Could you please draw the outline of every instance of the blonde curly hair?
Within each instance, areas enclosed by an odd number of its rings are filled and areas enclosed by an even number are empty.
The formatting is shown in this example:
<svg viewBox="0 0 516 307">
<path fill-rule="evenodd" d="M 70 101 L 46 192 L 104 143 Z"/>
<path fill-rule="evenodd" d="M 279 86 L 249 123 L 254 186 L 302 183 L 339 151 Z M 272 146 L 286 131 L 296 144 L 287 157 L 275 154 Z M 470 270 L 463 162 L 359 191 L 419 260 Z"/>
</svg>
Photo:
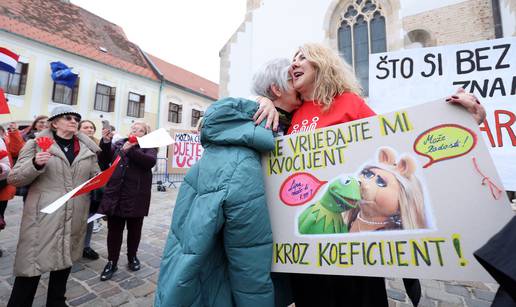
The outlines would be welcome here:
<svg viewBox="0 0 516 307">
<path fill-rule="evenodd" d="M 300 46 L 294 57 L 295 58 L 300 52 L 313 65 L 316 71 L 316 76 L 314 90 L 314 98 L 319 104 L 323 106 L 323 110 L 327 111 L 330 108 L 335 96 L 348 92 L 354 93 L 360 96 L 362 92 L 362 88 L 353 71 L 353 68 L 340 57 L 336 51 L 322 44 L 316 43 L 307 43 Z"/>
</svg>

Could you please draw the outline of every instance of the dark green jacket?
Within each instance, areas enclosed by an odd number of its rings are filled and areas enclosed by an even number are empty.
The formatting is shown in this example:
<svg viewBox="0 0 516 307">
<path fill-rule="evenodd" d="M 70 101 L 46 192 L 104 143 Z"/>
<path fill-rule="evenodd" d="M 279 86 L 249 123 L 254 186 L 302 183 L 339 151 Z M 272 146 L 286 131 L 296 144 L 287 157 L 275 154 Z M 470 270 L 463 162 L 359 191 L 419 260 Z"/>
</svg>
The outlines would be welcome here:
<svg viewBox="0 0 516 307">
<path fill-rule="evenodd" d="M 188 172 L 177 196 L 171 227 L 163 255 L 154 306 L 166 307 L 179 306 L 213 306 L 228 307 L 232 306 L 259 307 L 274 306 L 274 295 L 270 275 L 272 251 L 272 236 L 264 189 L 259 153 L 273 150 L 273 136 L 271 131 L 253 124 L 252 117 L 257 109 L 257 103 L 244 99 L 227 98 L 216 102 L 206 111 L 203 121 L 201 135 L 201 142 L 204 148 L 203 157 Z"/>
</svg>

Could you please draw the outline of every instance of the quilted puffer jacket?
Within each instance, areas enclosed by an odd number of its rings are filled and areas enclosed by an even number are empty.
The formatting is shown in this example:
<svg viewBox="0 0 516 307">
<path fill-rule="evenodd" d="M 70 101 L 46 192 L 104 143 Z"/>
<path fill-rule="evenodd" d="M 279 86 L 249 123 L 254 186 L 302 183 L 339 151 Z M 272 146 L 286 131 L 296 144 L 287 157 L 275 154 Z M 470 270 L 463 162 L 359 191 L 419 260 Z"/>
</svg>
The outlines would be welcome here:
<svg viewBox="0 0 516 307">
<path fill-rule="evenodd" d="M 171 227 L 163 255 L 154 306 L 166 307 L 177 306 L 227 306 L 265 307 L 274 305 L 273 286 L 270 277 L 272 250 L 272 236 L 264 189 L 259 153 L 273 150 L 273 136 L 271 131 L 253 123 L 252 117 L 257 109 L 257 103 L 244 99 L 227 98 L 216 102 L 206 111 L 201 129 L 201 142 L 204 149 L 203 157 L 188 172 L 177 196 Z"/>
</svg>

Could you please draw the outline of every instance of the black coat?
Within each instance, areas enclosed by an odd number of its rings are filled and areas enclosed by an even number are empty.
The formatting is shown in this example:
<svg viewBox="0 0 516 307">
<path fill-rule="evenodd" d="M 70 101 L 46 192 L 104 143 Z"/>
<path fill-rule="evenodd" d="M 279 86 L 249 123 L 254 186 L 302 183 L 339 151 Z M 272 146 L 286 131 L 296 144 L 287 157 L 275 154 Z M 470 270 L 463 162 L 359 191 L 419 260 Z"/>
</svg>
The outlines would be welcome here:
<svg viewBox="0 0 516 307">
<path fill-rule="evenodd" d="M 494 300 L 492 306 L 497 307 L 501 307 L 516 306 L 516 262 L 515 258 L 516 248 L 516 217 L 513 217 L 505 227 L 491 238 L 486 244 L 473 254 L 479 262 L 500 285 Z"/>
<path fill-rule="evenodd" d="M 106 186 L 102 200 L 98 212 L 110 216 L 126 217 L 127 218 L 148 216 L 151 195 L 152 175 L 152 168 L 155 166 L 157 158 L 157 149 L 153 148 L 147 149 L 143 149 L 136 145 L 124 153 L 121 149 L 123 145 L 128 139 L 121 139 L 114 144 L 101 142 L 100 145 L 102 152 L 99 158 L 99 163 L 107 164 L 113 161 L 119 155 L 121 158 L 112 176 Z"/>
</svg>

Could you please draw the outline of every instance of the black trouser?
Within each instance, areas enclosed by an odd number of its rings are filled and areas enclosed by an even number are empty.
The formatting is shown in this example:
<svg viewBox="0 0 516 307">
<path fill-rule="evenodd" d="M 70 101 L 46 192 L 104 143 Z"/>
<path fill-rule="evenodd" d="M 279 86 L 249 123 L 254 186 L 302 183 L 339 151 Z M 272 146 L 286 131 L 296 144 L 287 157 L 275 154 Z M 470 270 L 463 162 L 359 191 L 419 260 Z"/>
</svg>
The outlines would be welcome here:
<svg viewBox="0 0 516 307">
<path fill-rule="evenodd" d="M 16 277 L 14 283 L 10 298 L 7 307 L 31 307 L 36 293 L 39 281 L 41 276 L 34 276 L 32 277 Z M 62 307 L 67 306 L 65 302 L 66 298 L 65 296 L 67 280 L 70 274 L 71 268 L 50 272 L 49 282 L 48 285 L 47 300 L 46 307 Z"/>
<path fill-rule="evenodd" d="M 380 277 L 372 277 L 327 275 L 309 274 L 291 274 L 291 279 L 295 303 L 296 307 L 315 307 L 319 306 L 332 307 L 350 306 L 357 307 L 383 307 L 388 307 L 388 302 L 384 279 Z"/>
<path fill-rule="evenodd" d="M 7 205 L 8 201 L 6 200 L 2 201 L 0 201 L 0 217 L 4 217 L 4 215 Z"/>
<path fill-rule="evenodd" d="M 108 260 L 113 261 L 115 265 L 118 261 L 123 238 L 123 232 L 126 222 L 128 231 L 127 238 L 127 256 L 131 258 L 136 256 L 141 237 L 141 233 L 143 222 L 143 217 L 127 218 L 112 216 L 108 216 L 108 233 L 107 237 L 108 253 Z"/>
</svg>

